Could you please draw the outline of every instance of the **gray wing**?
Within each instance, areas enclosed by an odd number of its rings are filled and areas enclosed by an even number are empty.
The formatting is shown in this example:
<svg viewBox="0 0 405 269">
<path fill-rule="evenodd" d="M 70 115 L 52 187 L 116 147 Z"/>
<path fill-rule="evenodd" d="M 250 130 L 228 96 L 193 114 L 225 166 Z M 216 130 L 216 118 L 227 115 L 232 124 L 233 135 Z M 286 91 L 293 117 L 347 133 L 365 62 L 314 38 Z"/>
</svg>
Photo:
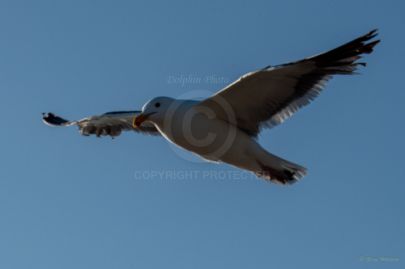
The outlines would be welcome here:
<svg viewBox="0 0 405 269">
<path fill-rule="evenodd" d="M 334 75 L 340 74 L 345 75 L 354 74 L 359 65 L 365 66 L 365 63 L 357 62 L 364 54 L 372 53 L 374 47 L 380 40 L 369 41 L 377 35 L 378 31 L 374 30 L 354 40 L 328 52 L 294 62 L 273 67 L 267 67 L 255 72 L 248 73 L 211 97 L 201 102 L 199 106 L 213 110 L 220 119 L 225 120 L 233 119 L 234 123 L 242 130 L 255 138 L 263 127 L 272 127 L 282 122 L 302 107 L 310 103 L 322 90 L 329 79 Z"/>
<path fill-rule="evenodd" d="M 43 122 L 48 125 L 53 126 L 71 126 L 75 125 L 78 126 L 80 133 L 85 136 L 94 135 L 98 137 L 103 136 L 108 136 L 115 137 L 120 135 L 122 131 L 132 131 L 152 135 L 160 135 L 159 131 L 155 127 L 152 123 L 146 122 L 140 127 L 135 128 L 132 123 L 134 118 L 142 112 L 139 111 L 116 111 L 112 112 L 108 112 L 100 115 L 91 116 L 77 121 L 69 121 L 52 113 L 43 113 Z"/>
</svg>

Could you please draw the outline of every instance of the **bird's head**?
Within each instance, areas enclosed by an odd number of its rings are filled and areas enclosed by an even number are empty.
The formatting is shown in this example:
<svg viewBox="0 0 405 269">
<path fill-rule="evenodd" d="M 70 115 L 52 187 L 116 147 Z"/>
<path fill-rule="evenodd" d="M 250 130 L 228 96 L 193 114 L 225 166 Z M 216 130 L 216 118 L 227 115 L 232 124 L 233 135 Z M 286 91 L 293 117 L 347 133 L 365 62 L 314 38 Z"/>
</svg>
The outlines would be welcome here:
<svg viewBox="0 0 405 269">
<path fill-rule="evenodd" d="M 148 102 L 143 106 L 141 114 L 140 114 L 133 119 L 133 126 L 136 128 L 142 125 L 143 122 L 148 121 L 155 122 L 162 121 L 164 118 L 166 112 L 173 103 L 175 99 L 168 97 L 156 97 Z"/>
</svg>

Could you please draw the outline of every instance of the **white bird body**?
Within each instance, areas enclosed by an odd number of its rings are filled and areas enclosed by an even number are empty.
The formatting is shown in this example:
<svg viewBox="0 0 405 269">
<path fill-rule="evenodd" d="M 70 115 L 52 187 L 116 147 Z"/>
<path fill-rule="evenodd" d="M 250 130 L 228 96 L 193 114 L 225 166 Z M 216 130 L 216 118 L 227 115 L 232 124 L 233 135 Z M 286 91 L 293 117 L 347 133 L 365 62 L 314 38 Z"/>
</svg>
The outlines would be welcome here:
<svg viewBox="0 0 405 269">
<path fill-rule="evenodd" d="M 51 113 L 44 114 L 43 121 L 51 126 L 64 126 L 77 125 L 84 136 L 94 134 L 98 136 L 110 135 L 112 137 L 118 136 L 123 130 L 130 130 L 155 135 L 161 135 L 174 144 L 209 161 L 226 163 L 242 169 L 250 171 L 263 178 L 282 184 L 292 183 L 299 179 L 306 174 L 306 168 L 278 157 L 270 153 L 260 146 L 257 141 L 257 137 L 262 128 L 271 128 L 281 123 L 320 94 L 328 80 L 334 75 L 353 75 L 359 66 L 365 66 L 364 62 L 358 62 L 362 55 L 371 53 L 380 40 L 371 40 L 378 34 L 374 30 L 330 51 L 294 62 L 272 67 L 266 67 L 256 71 L 248 73 L 207 99 L 201 101 L 187 100 L 178 100 L 168 97 L 157 97 L 145 104 L 141 111 L 131 111 L 111 112 L 96 116 L 89 117 L 78 121 L 68 121 Z"/>
<path fill-rule="evenodd" d="M 185 100 L 178 100 L 164 97 L 154 101 L 162 103 L 165 102 L 167 108 L 163 114 L 149 116 L 149 121 L 153 122 L 159 131 L 168 141 L 209 161 L 226 163 L 258 174 L 271 180 L 270 174 L 266 176 L 266 173 L 277 174 L 287 173 L 296 176 L 295 181 L 306 173 L 306 169 L 296 164 L 291 163 L 268 152 L 253 138 L 246 133 L 242 131 L 236 126 L 226 121 L 218 119 L 213 114 L 211 118 L 209 113 L 205 113 L 201 111 L 200 102 Z"/>
</svg>

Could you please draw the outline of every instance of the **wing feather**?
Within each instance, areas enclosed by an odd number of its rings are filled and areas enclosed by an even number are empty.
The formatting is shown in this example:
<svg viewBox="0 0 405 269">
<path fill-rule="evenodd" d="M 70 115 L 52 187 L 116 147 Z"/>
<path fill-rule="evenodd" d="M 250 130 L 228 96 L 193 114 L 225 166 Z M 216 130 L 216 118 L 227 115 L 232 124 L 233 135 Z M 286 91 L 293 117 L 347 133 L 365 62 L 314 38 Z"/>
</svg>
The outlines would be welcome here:
<svg viewBox="0 0 405 269">
<path fill-rule="evenodd" d="M 356 62 L 364 55 L 372 52 L 374 47 L 380 40 L 369 41 L 377 36 L 377 30 L 374 30 L 339 47 L 324 53 L 298 61 L 273 67 L 267 67 L 255 72 L 248 73 L 211 97 L 203 101 L 198 105 L 214 111 L 218 118 L 227 121 L 232 117 L 236 126 L 255 138 L 263 127 L 272 127 L 284 121 L 302 107 L 308 104 L 320 94 L 329 79 L 338 74 L 347 75 L 354 74 L 358 66 L 365 66 L 364 62 Z M 224 108 L 224 102 L 229 109 Z"/>
<path fill-rule="evenodd" d="M 146 122 L 140 127 L 133 127 L 132 122 L 135 117 L 141 113 L 141 111 L 112 111 L 114 112 L 109 112 L 99 115 L 92 116 L 76 121 L 69 121 L 52 113 L 43 113 L 43 122 L 51 126 L 70 126 L 74 125 L 78 126 L 80 133 L 85 136 L 94 135 L 98 137 L 103 136 L 108 136 L 115 137 L 120 135 L 122 131 L 133 131 L 145 134 L 154 135 L 160 135 L 159 131 L 155 127 L 152 123 Z"/>
</svg>

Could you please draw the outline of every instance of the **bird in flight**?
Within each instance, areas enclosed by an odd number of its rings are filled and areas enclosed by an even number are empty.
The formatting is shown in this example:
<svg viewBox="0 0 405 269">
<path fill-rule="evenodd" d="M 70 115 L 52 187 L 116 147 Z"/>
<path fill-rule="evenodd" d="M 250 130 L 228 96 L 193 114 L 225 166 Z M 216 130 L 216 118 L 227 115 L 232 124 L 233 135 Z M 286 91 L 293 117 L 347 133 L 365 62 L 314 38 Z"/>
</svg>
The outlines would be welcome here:
<svg viewBox="0 0 405 269">
<path fill-rule="evenodd" d="M 306 174 L 306 168 L 270 153 L 259 144 L 257 138 L 262 129 L 276 126 L 291 116 L 300 108 L 308 104 L 319 95 L 328 80 L 334 75 L 353 75 L 358 67 L 367 65 L 358 61 L 364 54 L 369 54 L 380 41 L 375 39 L 378 30 L 374 30 L 330 51 L 290 63 L 266 67 L 246 74 L 205 100 L 183 100 L 166 97 L 156 97 L 146 103 L 140 111 L 115 111 L 74 121 L 68 121 L 52 113 L 43 113 L 43 121 L 50 126 L 78 126 L 82 135 L 110 136 L 114 138 L 120 135 L 122 131 L 133 131 L 146 134 L 160 135 L 172 143 L 199 156 L 208 161 L 224 163 L 253 172 L 258 176 L 275 183 L 286 184 L 294 183 Z"/>
</svg>

